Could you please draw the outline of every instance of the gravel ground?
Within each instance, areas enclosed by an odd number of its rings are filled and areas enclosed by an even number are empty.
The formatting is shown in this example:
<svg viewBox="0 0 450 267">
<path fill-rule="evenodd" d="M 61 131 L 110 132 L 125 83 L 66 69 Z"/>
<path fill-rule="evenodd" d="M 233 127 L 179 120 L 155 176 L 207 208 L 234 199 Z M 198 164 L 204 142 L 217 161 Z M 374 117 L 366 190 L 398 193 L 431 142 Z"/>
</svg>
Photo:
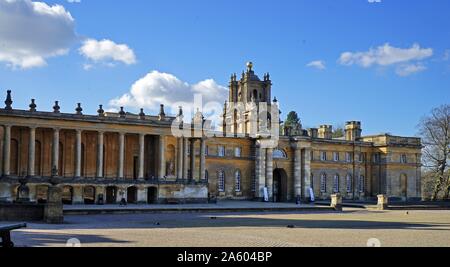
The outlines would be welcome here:
<svg viewBox="0 0 450 267">
<path fill-rule="evenodd" d="M 388 247 L 395 246 L 450 246 L 450 211 L 370 211 L 359 209 L 347 209 L 342 213 L 329 212 L 243 213 L 231 213 L 195 214 L 189 213 L 163 214 L 103 215 L 75 216 L 66 216 L 64 225 L 29 224 L 28 228 L 12 232 L 12 237 L 17 246 L 66 246 L 68 239 L 77 238 L 83 247 L 143 246 L 147 247 L 158 246 L 242 247 L 329 246 L 366 246 L 369 239 L 376 238 L 382 246 Z M 288 224 L 295 228 L 287 228 Z"/>
</svg>

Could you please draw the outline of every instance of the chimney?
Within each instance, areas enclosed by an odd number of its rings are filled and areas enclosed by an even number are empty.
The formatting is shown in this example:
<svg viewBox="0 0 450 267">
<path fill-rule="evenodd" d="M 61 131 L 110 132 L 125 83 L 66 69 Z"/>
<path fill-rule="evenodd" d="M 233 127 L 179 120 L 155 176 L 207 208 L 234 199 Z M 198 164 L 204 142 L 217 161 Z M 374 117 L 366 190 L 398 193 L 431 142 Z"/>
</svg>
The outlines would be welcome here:
<svg viewBox="0 0 450 267">
<path fill-rule="evenodd" d="M 328 139 L 332 139 L 332 133 L 333 130 L 331 125 L 321 125 L 319 129 L 318 130 L 318 136 L 319 138 Z"/>
<path fill-rule="evenodd" d="M 348 121 L 350 122 L 346 122 L 345 131 L 345 137 L 347 141 L 356 141 L 360 139 L 361 137 L 362 130 L 361 127 L 361 122 L 357 121 Z"/>
</svg>

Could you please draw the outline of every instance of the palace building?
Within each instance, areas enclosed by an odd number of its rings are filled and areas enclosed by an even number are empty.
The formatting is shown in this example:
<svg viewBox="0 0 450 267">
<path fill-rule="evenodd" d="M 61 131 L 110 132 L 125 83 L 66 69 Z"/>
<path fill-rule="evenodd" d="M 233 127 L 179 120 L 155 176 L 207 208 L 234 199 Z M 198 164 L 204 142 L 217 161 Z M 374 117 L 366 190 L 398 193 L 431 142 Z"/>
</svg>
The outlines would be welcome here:
<svg viewBox="0 0 450 267">
<path fill-rule="evenodd" d="M 262 200 L 266 192 L 270 201 L 285 202 L 294 201 L 299 197 L 309 200 L 312 191 L 316 199 L 329 199 L 332 194 L 340 193 L 346 200 L 366 200 L 375 198 L 379 194 L 385 194 L 392 199 L 421 199 L 421 142 L 419 138 L 394 136 L 389 134 L 362 136 L 362 124 L 358 121 L 346 122 L 344 138 L 333 138 L 333 128 L 327 124 L 317 128 L 303 129 L 301 123 L 280 126 L 280 134 L 275 147 L 264 146 L 265 136 L 251 133 L 258 131 L 251 122 L 255 115 L 254 109 L 258 110 L 263 102 L 268 106 L 277 105 L 276 99 L 272 100 L 272 82 L 268 73 L 262 80 L 253 72 L 253 66 L 250 62 L 239 80 L 233 73 L 229 86 L 229 99 L 225 105 L 222 128 L 212 135 L 196 137 L 173 136 L 172 125 L 181 116 L 166 116 L 163 104 L 157 116 L 146 115 L 143 110 L 138 114 L 127 113 L 122 109 L 117 113 L 105 112 L 101 105 L 96 115 L 83 114 L 82 104 L 78 104 L 72 114 L 60 112 L 59 102 L 54 103 L 53 111 L 39 111 L 33 99 L 27 110 L 13 108 L 13 97 L 8 90 L 4 108 L 0 110 L 0 188 L 0 202 L 13 202 L 18 198 L 18 186 L 26 183 L 29 189 L 30 200 L 34 202 L 46 202 L 48 195 L 47 191 L 52 178 L 58 178 L 65 204 L 113 204 L 125 199 L 129 203 L 204 203 L 212 199 Z M 234 103 L 243 103 L 243 112 L 230 111 L 226 108 Z M 267 121 L 280 120 L 269 113 Z M 203 123 L 202 115 L 198 113 L 194 119 L 199 118 Z"/>
</svg>

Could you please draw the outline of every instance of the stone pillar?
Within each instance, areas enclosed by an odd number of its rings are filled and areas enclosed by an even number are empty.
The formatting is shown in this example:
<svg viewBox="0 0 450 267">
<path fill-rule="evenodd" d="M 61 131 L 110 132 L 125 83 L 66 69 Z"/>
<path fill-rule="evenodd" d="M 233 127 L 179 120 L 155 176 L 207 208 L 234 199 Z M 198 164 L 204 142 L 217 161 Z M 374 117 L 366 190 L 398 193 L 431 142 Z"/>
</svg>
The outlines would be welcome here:
<svg viewBox="0 0 450 267">
<path fill-rule="evenodd" d="M 387 210 L 388 208 L 388 196 L 386 195 L 382 195 L 382 194 L 377 196 L 378 198 L 378 202 L 377 206 L 378 210 Z"/>
<path fill-rule="evenodd" d="M 63 213 L 62 194 L 62 190 L 61 188 L 57 186 L 51 185 L 48 190 L 48 198 L 46 206 L 45 204 L 44 215 L 44 219 L 47 223 L 56 224 L 62 224 L 64 221 Z"/>
<path fill-rule="evenodd" d="M 28 176 L 35 176 L 35 144 L 36 128 L 32 127 L 30 127 L 29 138 L 28 161 Z"/>
<path fill-rule="evenodd" d="M 260 178 L 261 166 L 261 149 L 259 145 L 255 145 L 255 177 L 256 181 L 255 192 L 255 198 L 262 198 L 263 196 L 262 192 L 263 188 L 259 178 Z"/>
<path fill-rule="evenodd" d="M 125 150 L 125 133 L 121 132 L 119 134 L 119 154 L 118 173 L 118 177 L 119 179 L 123 179 L 124 177 L 124 168 Z"/>
<path fill-rule="evenodd" d="M 98 132 L 97 152 L 97 177 L 101 178 L 104 176 L 103 171 L 103 165 L 104 153 L 103 149 L 104 145 L 104 133 L 102 132 Z"/>
<path fill-rule="evenodd" d="M 335 209 L 337 211 L 342 211 L 342 198 L 341 194 L 337 193 L 339 194 L 335 194 L 331 195 L 331 207 Z"/>
<path fill-rule="evenodd" d="M 181 138 L 177 138 L 177 178 L 179 179 L 183 179 L 183 139 Z"/>
<path fill-rule="evenodd" d="M 311 149 L 306 147 L 303 151 L 304 155 L 303 170 L 302 172 L 304 176 L 303 182 L 304 182 L 302 187 L 303 189 L 303 197 L 308 198 L 312 197 L 310 195 L 309 188 L 312 188 L 311 173 Z"/>
<path fill-rule="evenodd" d="M 11 140 L 11 125 L 5 125 L 4 130 L 4 145 L 3 168 L 3 173 L 5 176 L 9 176 L 10 174 L 10 160 Z"/>
<path fill-rule="evenodd" d="M 190 175 L 189 179 L 192 181 L 195 180 L 195 145 L 196 139 L 191 139 L 190 146 Z"/>
<path fill-rule="evenodd" d="M 82 151 L 82 132 L 81 130 L 77 130 L 76 133 L 76 157 L 75 176 L 77 177 L 81 177 L 81 171 L 82 165 L 81 167 Z"/>
<path fill-rule="evenodd" d="M 166 175 L 166 171 L 165 152 L 165 136 L 161 135 L 159 137 L 159 177 L 160 178 L 164 178 Z"/>
<path fill-rule="evenodd" d="M 269 201 L 272 201 L 273 199 L 273 149 L 271 148 L 267 148 L 266 151 L 266 186 L 268 189 Z"/>
<path fill-rule="evenodd" d="M 296 147 L 295 149 L 294 162 L 294 186 L 295 198 L 302 197 L 303 197 L 302 191 L 301 166 L 302 165 L 301 158 L 302 157 L 301 152 L 302 151 L 300 147 Z"/>
<path fill-rule="evenodd" d="M 189 144 L 189 140 L 188 138 L 184 138 L 183 141 L 183 178 L 188 179 L 189 179 L 188 175 L 189 163 L 188 150 Z"/>
<path fill-rule="evenodd" d="M 56 128 L 55 128 L 53 133 L 52 154 L 52 169 L 54 168 L 59 171 L 59 145 L 60 129 Z"/>
<path fill-rule="evenodd" d="M 138 179 L 144 180 L 144 163 L 145 145 L 145 134 L 140 134 L 139 137 L 139 170 Z"/>
<path fill-rule="evenodd" d="M 200 141 L 200 175 L 199 179 L 200 181 L 205 179 L 205 175 L 206 153 L 206 141 L 203 137 Z"/>
</svg>

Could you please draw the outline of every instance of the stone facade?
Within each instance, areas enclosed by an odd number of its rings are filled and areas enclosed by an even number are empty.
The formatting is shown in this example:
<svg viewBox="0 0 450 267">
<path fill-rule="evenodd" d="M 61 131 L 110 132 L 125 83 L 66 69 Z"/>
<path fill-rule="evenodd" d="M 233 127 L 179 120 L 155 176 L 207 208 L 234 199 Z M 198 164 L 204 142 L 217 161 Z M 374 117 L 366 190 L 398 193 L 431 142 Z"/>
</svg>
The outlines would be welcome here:
<svg viewBox="0 0 450 267">
<path fill-rule="evenodd" d="M 27 178 L 31 201 L 44 202 L 48 200 L 48 189 L 53 168 L 57 171 L 64 203 L 71 204 L 117 203 L 124 199 L 129 203 L 202 203 L 214 198 L 263 200 L 266 187 L 270 201 L 295 201 L 297 197 L 309 198 L 311 188 L 316 199 L 327 199 L 338 193 L 345 199 L 376 199 L 377 195 L 383 194 L 396 199 L 412 199 L 421 197 L 421 142 L 419 138 L 398 137 L 386 134 L 371 136 L 362 136 L 361 122 L 347 122 L 344 138 L 332 139 L 332 126 L 324 125 L 317 129 L 302 129 L 300 124 L 288 131 L 283 131 L 275 147 L 265 147 L 266 137 L 252 134 L 255 130 L 250 121 L 254 115 L 248 107 L 259 108 L 260 104 L 269 102 L 268 107 L 277 104 L 277 100 L 271 101 L 272 85 L 269 74 L 265 74 L 262 82 L 254 72 L 250 63 L 239 81 L 233 74 L 230 83 L 230 96 L 225 108 L 231 103 L 244 102 L 244 112 L 238 116 L 225 110 L 224 121 L 219 132 L 200 137 L 178 137 L 173 135 L 171 129 L 173 122 L 180 118 L 165 116 L 164 105 L 157 116 L 127 113 L 122 110 L 118 113 L 105 113 L 101 106 L 97 115 L 83 115 L 81 105 L 77 105 L 74 114 L 60 113 L 58 102 L 52 112 L 41 112 L 33 99 L 29 110 L 12 109 L 13 99 L 9 91 L 5 108 L 0 110 L 0 183 L 0 201 L 15 202 L 20 179 Z"/>
</svg>

